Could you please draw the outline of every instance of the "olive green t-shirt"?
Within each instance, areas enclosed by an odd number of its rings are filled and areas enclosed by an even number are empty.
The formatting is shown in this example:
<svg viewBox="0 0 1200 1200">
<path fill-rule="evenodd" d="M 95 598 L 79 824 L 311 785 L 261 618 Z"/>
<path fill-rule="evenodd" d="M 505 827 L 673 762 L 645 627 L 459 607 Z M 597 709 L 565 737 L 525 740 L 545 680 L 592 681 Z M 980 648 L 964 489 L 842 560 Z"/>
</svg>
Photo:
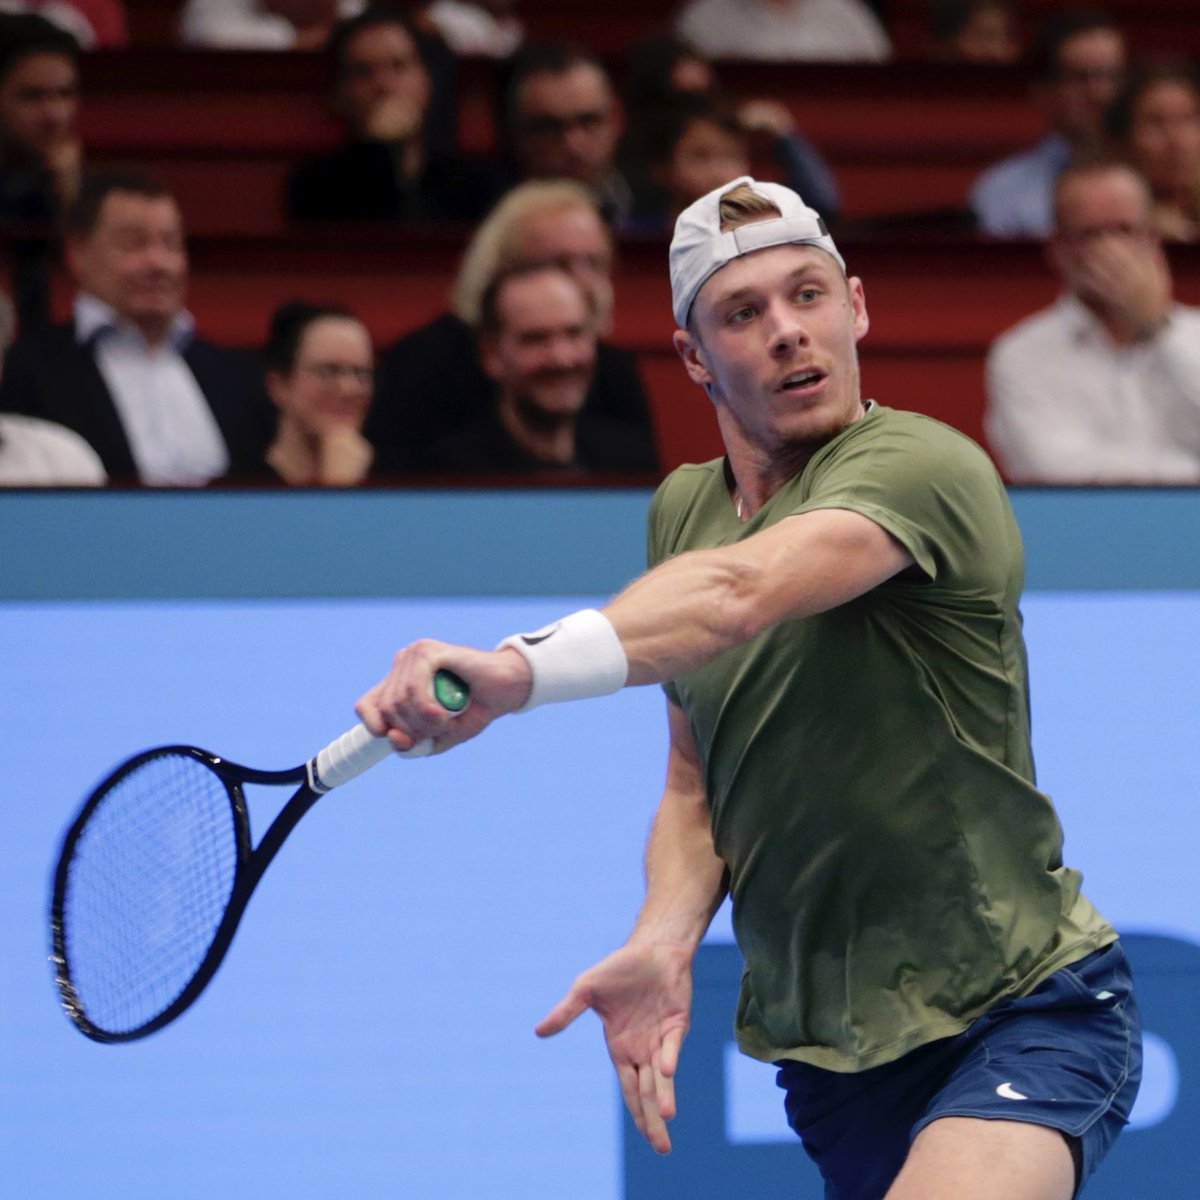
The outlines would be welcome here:
<svg viewBox="0 0 1200 1200">
<path fill-rule="evenodd" d="M 907 548 L 917 566 L 845 605 L 815 616 L 782 622 L 666 686 L 669 697 L 684 708 L 701 755 L 716 850 L 729 867 L 734 929 L 746 963 L 735 1026 L 742 1051 L 767 1061 L 789 1057 L 841 1072 L 883 1064 L 930 1040 L 955 1034 L 1001 997 L 1027 992 L 1050 973 L 1116 938 L 1080 891 L 1080 875 L 1062 864 L 1062 832 L 1049 798 L 1036 789 L 1030 742 L 1026 663 L 1018 601 L 1024 576 L 1020 535 L 1002 483 L 980 447 L 948 427 L 918 414 L 876 407 L 836 437 L 745 524 L 735 517 L 725 460 L 679 468 L 664 481 L 651 504 L 649 550 L 651 565 L 686 550 L 727 545 L 791 516 L 820 509 L 849 509 L 875 521 Z"/>
</svg>

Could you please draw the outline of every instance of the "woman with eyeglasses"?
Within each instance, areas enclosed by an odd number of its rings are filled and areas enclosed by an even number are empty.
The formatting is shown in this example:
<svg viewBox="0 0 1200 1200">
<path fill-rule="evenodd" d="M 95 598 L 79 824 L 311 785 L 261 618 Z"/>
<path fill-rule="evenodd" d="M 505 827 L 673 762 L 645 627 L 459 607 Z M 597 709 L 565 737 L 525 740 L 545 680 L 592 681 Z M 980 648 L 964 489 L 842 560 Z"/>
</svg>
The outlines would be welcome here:
<svg viewBox="0 0 1200 1200">
<path fill-rule="evenodd" d="M 363 323 L 346 309 L 293 300 L 277 310 L 272 319 L 268 340 L 264 349 L 266 390 L 278 412 L 277 433 L 266 454 L 266 467 L 284 483 L 295 486 L 353 486 L 363 482 L 372 465 L 373 449 L 361 432 L 373 394 L 374 353 L 370 335 Z"/>
</svg>

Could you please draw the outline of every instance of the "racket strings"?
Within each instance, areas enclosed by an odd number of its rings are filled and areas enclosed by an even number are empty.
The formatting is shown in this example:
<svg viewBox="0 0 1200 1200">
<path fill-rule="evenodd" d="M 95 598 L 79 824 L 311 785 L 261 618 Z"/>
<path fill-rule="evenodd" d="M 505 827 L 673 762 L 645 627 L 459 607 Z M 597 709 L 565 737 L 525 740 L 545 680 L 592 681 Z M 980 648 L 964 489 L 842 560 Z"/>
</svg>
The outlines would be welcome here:
<svg viewBox="0 0 1200 1200">
<path fill-rule="evenodd" d="M 63 971 L 69 986 L 68 1002 L 95 1027 L 111 1034 L 127 1033 L 144 1026 L 170 1007 L 191 981 L 206 956 L 231 895 L 238 863 L 236 819 L 224 780 L 201 761 L 184 754 L 168 753 L 147 760 L 116 782 L 96 805 L 73 850 L 62 907 Z"/>
</svg>

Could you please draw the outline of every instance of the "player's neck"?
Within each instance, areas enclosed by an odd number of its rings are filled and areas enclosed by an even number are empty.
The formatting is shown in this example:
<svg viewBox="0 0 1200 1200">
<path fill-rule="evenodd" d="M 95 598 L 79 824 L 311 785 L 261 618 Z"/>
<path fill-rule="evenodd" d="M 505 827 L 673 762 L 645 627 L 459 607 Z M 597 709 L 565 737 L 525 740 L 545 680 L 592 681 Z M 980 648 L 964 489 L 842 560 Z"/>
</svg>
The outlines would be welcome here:
<svg viewBox="0 0 1200 1200">
<path fill-rule="evenodd" d="M 816 453 L 845 428 L 866 414 L 866 405 L 860 401 L 856 414 L 847 425 L 823 438 L 809 442 L 794 442 L 778 446 L 765 447 L 753 441 L 729 415 L 727 409 L 718 408 L 717 413 L 727 457 L 734 481 L 730 499 L 740 520 L 748 520 L 783 487 L 803 471 Z"/>
</svg>

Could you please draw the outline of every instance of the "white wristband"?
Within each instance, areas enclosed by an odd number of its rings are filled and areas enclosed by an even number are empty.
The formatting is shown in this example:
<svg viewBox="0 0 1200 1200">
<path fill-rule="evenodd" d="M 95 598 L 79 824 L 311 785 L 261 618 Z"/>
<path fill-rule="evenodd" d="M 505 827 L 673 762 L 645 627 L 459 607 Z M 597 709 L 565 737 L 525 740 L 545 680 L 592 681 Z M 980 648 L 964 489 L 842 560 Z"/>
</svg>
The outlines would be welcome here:
<svg viewBox="0 0 1200 1200">
<path fill-rule="evenodd" d="M 602 696 L 619 690 L 624 686 L 628 673 L 628 662 L 619 638 L 610 621 L 598 610 L 585 608 L 531 633 L 513 635 L 504 639 L 497 648 L 513 647 L 523 656 L 531 668 L 533 683 L 529 698 L 519 711 L 524 712 L 543 704 Z"/>
</svg>

